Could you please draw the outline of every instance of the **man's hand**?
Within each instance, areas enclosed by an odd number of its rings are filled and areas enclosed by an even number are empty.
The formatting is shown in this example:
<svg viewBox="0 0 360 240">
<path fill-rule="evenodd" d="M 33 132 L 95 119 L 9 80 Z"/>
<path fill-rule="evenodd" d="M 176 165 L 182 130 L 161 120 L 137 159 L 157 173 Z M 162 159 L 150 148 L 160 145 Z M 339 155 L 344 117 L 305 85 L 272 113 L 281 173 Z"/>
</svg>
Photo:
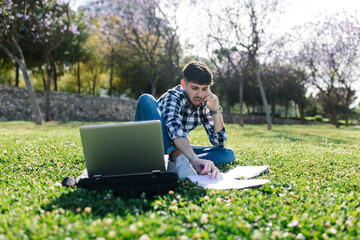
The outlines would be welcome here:
<svg viewBox="0 0 360 240">
<path fill-rule="evenodd" d="M 211 92 L 210 88 L 205 96 L 205 101 L 207 101 L 207 106 L 210 110 L 211 111 L 218 111 L 220 108 L 219 100 L 217 96 Z M 219 132 L 224 128 L 224 124 L 222 116 L 222 114 L 215 114 L 213 115 L 214 123 L 214 133 L 218 133 Z"/>
<path fill-rule="evenodd" d="M 195 160 L 191 161 L 193 165 L 199 174 L 204 175 L 212 174 L 211 175 L 211 179 L 216 178 L 218 177 L 219 171 L 219 170 L 212 161 L 208 160 L 200 159 Z"/>
<path fill-rule="evenodd" d="M 219 108 L 220 106 L 218 97 L 209 90 L 207 94 L 206 93 L 204 101 L 207 101 L 207 105 L 210 110 L 215 111 L 219 110 Z"/>
</svg>

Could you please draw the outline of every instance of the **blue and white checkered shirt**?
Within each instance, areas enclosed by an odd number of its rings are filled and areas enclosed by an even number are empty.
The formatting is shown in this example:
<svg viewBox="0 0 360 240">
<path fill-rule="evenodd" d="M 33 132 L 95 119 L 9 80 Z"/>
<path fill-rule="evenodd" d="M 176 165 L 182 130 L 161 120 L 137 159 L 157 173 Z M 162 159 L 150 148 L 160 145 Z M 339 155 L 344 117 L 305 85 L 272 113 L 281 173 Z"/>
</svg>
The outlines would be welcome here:
<svg viewBox="0 0 360 240">
<path fill-rule="evenodd" d="M 164 119 L 166 128 L 169 135 L 171 139 L 181 138 L 185 138 L 189 139 L 189 132 L 194 129 L 201 124 L 203 124 L 210 141 L 214 147 L 224 147 L 227 138 L 225 126 L 219 133 L 214 133 L 214 121 L 210 113 L 210 109 L 203 103 L 198 107 L 194 109 L 186 97 L 181 85 L 179 85 L 165 92 L 157 101 L 159 108 Z"/>
</svg>

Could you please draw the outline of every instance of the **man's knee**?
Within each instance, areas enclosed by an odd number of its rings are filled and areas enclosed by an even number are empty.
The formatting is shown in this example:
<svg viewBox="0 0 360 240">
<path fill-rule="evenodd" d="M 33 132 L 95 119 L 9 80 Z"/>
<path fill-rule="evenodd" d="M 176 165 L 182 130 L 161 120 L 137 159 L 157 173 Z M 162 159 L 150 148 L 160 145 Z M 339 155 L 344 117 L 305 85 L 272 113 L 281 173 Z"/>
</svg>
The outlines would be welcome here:
<svg viewBox="0 0 360 240">
<path fill-rule="evenodd" d="M 148 94 L 143 94 L 139 97 L 138 102 L 137 104 L 140 105 L 145 105 L 151 103 L 156 102 L 155 98 L 152 95 Z"/>
<path fill-rule="evenodd" d="M 223 153 L 223 163 L 230 163 L 236 159 L 234 151 L 230 148 L 224 148 Z"/>
</svg>

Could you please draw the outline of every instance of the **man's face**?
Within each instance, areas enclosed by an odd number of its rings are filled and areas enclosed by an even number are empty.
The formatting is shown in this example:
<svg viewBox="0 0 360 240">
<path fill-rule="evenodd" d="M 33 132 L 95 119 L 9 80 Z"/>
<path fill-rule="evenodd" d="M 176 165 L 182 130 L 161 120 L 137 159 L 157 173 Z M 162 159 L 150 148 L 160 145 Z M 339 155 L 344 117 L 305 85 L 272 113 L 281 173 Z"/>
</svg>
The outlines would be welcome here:
<svg viewBox="0 0 360 240">
<path fill-rule="evenodd" d="M 201 85 L 191 82 L 187 82 L 183 80 L 181 80 L 181 84 L 186 96 L 191 104 L 192 106 L 197 107 L 204 101 L 206 95 L 210 90 L 210 85 Z"/>
</svg>

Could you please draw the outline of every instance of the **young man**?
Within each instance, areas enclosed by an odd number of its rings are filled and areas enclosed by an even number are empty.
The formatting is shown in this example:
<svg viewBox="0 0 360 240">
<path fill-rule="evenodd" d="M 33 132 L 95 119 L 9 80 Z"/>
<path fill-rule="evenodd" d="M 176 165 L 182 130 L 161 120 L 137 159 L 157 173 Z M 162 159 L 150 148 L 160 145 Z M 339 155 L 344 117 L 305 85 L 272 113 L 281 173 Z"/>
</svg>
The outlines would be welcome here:
<svg viewBox="0 0 360 240">
<path fill-rule="evenodd" d="M 227 137 L 222 116 L 222 109 L 219 103 L 218 97 L 212 93 L 210 87 L 213 83 L 213 77 L 209 68 L 203 62 L 194 61 L 187 64 L 183 70 L 183 77 L 181 84 L 169 90 L 159 98 L 157 102 L 151 95 L 145 94 L 140 97 L 136 108 L 135 121 L 152 120 L 158 119 L 162 121 L 163 131 L 164 147 L 166 152 L 176 164 L 178 170 L 179 178 L 183 179 L 190 175 L 197 174 L 211 174 L 211 178 L 217 178 L 219 170 L 214 163 L 229 163 L 236 159 L 233 150 L 228 148 L 224 148 Z M 213 147 L 192 146 L 189 141 L 189 132 L 201 124 L 204 126 L 209 139 Z"/>
</svg>

